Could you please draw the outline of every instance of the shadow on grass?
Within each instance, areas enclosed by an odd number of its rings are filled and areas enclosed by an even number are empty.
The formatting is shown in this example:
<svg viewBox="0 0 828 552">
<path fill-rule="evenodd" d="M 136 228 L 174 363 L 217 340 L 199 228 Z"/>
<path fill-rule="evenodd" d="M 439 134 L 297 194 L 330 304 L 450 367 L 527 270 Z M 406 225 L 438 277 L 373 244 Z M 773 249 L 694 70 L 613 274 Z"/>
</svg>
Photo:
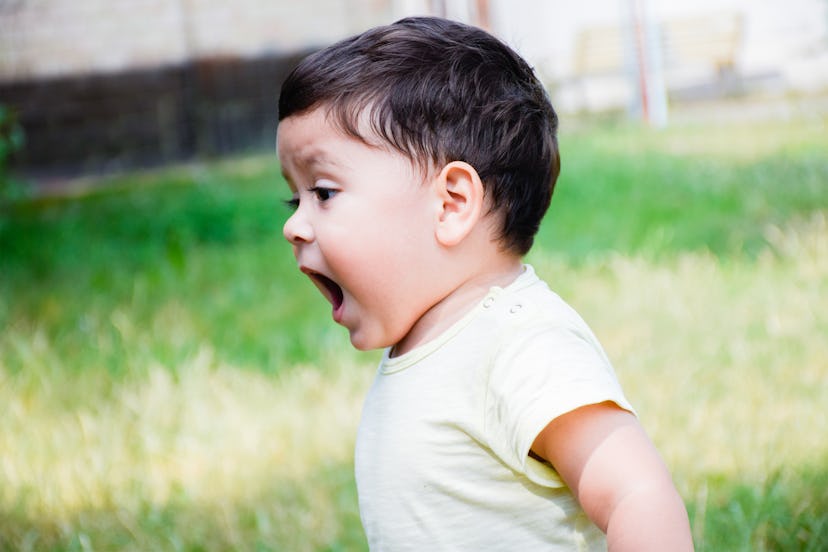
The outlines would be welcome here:
<svg viewBox="0 0 828 552">
<path fill-rule="evenodd" d="M 828 470 L 824 462 L 821 467 L 804 469 L 788 468 L 773 473 L 762 483 L 710 478 L 707 488 L 696 501 L 687 501 L 697 551 L 822 551 L 828 549 Z"/>
<path fill-rule="evenodd" d="M 331 465 L 317 472 L 304 481 L 280 480 L 265 483 L 257 495 L 234 498 L 217 497 L 207 501 L 196 499 L 180 489 L 172 493 L 163 503 L 157 504 L 144 498 L 120 497 L 103 507 L 84 509 L 51 519 L 43 515 L 28 516 L 22 503 L 12 511 L 0 511 L 0 550 L 67 552 L 93 550 L 166 550 L 201 552 L 233 550 L 270 551 L 351 551 L 368 550 L 359 519 L 352 465 Z"/>
</svg>

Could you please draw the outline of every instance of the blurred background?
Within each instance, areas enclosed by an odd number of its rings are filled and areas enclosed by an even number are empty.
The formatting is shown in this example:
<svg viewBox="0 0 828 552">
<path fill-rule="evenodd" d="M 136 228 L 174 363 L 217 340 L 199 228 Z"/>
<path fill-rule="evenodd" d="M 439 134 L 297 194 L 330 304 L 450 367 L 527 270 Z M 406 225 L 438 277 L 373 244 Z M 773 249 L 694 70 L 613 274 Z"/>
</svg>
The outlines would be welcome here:
<svg viewBox="0 0 828 552">
<path fill-rule="evenodd" d="M 380 354 L 353 352 L 344 330 L 331 322 L 329 305 L 298 270 L 281 232 L 288 194 L 274 151 L 279 86 L 286 73 L 306 53 L 364 29 L 412 14 L 434 14 L 483 26 L 513 46 L 534 65 L 560 114 L 562 170 L 550 208 L 527 260 L 591 325 L 609 353 L 628 397 L 670 467 L 689 512 L 697 551 L 828 550 L 828 126 L 828 0 L 581 0 L 304 0 L 0 0 L 0 550 L 96 551 L 101 550 L 365 550 L 353 478 L 352 450 L 362 402 Z"/>
<path fill-rule="evenodd" d="M 664 126 L 678 105 L 737 98 L 774 100 L 816 96 L 805 104 L 777 101 L 754 107 L 755 117 L 798 109 L 826 111 L 824 92 L 828 86 L 828 11 L 825 0 L 700 0 L 692 3 L 651 0 L 591 0 L 575 4 L 552 0 L 410 0 L 290 1 L 240 0 L 232 4 L 210 0 L 95 0 L 65 1 L 3 0 L 0 4 L 0 101 L 26 132 L 26 147 L 14 153 L 13 164 L 40 178 L 105 171 L 272 147 L 276 123 L 274 103 L 282 77 L 303 54 L 366 28 L 413 14 L 428 13 L 450 17 L 485 27 L 518 49 L 535 66 L 549 88 L 556 106 L 564 114 L 623 111 Z M 732 117 L 728 111 L 712 106 L 712 117 Z M 749 108 L 726 104 L 740 114 L 752 115 Z"/>
</svg>

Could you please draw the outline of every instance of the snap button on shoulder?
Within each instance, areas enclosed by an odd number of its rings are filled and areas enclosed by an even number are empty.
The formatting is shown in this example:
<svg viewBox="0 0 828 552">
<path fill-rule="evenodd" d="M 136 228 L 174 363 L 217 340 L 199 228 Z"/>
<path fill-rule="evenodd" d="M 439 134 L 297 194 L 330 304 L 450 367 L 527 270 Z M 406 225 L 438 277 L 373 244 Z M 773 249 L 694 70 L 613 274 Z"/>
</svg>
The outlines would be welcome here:
<svg viewBox="0 0 828 552">
<path fill-rule="evenodd" d="M 518 312 L 522 309 L 522 304 L 518 303 L 512 306 L 509 311 L 510 313 L 514 314 Z"/>
<path fill-rule="evenodd" d="M 483 302 L 483 304 L 482 304 L 484 308 L 490 308 L 496 299 L 493 297 L 486 297 Z"/>
</svg>

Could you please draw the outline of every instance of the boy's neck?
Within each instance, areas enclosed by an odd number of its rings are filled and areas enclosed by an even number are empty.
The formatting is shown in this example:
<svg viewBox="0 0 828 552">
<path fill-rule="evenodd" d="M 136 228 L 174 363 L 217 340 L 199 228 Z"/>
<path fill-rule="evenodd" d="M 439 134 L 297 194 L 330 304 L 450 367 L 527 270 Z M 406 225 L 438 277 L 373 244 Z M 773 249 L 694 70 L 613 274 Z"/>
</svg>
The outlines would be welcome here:
<svg viewBox="0 0 828 552">
<path fill-rule="evenodd" d="M 426 311 L 417 321 L 411 329 L 390 351 L 390 356 L 394 357 L 402 355 L 427 342 L 433 340 L 459 320 L 485 297 L 492 287 L 505 287 L 512 283 L 524 270 L 522 258 L 511 255 L 498 255 L 481 264 L 479 269 L 456 279 L 456 285 Z"/>
</svg>

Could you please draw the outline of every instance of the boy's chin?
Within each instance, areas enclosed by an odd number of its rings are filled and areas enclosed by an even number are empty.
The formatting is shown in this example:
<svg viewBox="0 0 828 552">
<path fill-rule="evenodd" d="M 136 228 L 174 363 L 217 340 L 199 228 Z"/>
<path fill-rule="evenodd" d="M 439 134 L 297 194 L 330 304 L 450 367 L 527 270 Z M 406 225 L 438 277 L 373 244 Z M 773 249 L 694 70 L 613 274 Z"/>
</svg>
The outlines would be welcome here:
<svg viewBox="0 0 828 552">
<path fill-rule="evenodd" d="M 351 337 L 350 342 L 354 348 L 360 351 L 369 351 L 384 348 L 388 345 L 374 344 L 369 341 L 364 341 L 359 339 L 355 339 L 352 335 Z"/>
<path fill-rule="evenodd" d="M 380 339 L 379 336 L 375 336 L 365 335 L 365 333 L 358 330 L 349 330 L 350 342 L 355 349 L 362 351 L 368 351 L 387 348 L 395 344 L 394 342 L 386 342 L 387 340 Z"/>
</svg>

